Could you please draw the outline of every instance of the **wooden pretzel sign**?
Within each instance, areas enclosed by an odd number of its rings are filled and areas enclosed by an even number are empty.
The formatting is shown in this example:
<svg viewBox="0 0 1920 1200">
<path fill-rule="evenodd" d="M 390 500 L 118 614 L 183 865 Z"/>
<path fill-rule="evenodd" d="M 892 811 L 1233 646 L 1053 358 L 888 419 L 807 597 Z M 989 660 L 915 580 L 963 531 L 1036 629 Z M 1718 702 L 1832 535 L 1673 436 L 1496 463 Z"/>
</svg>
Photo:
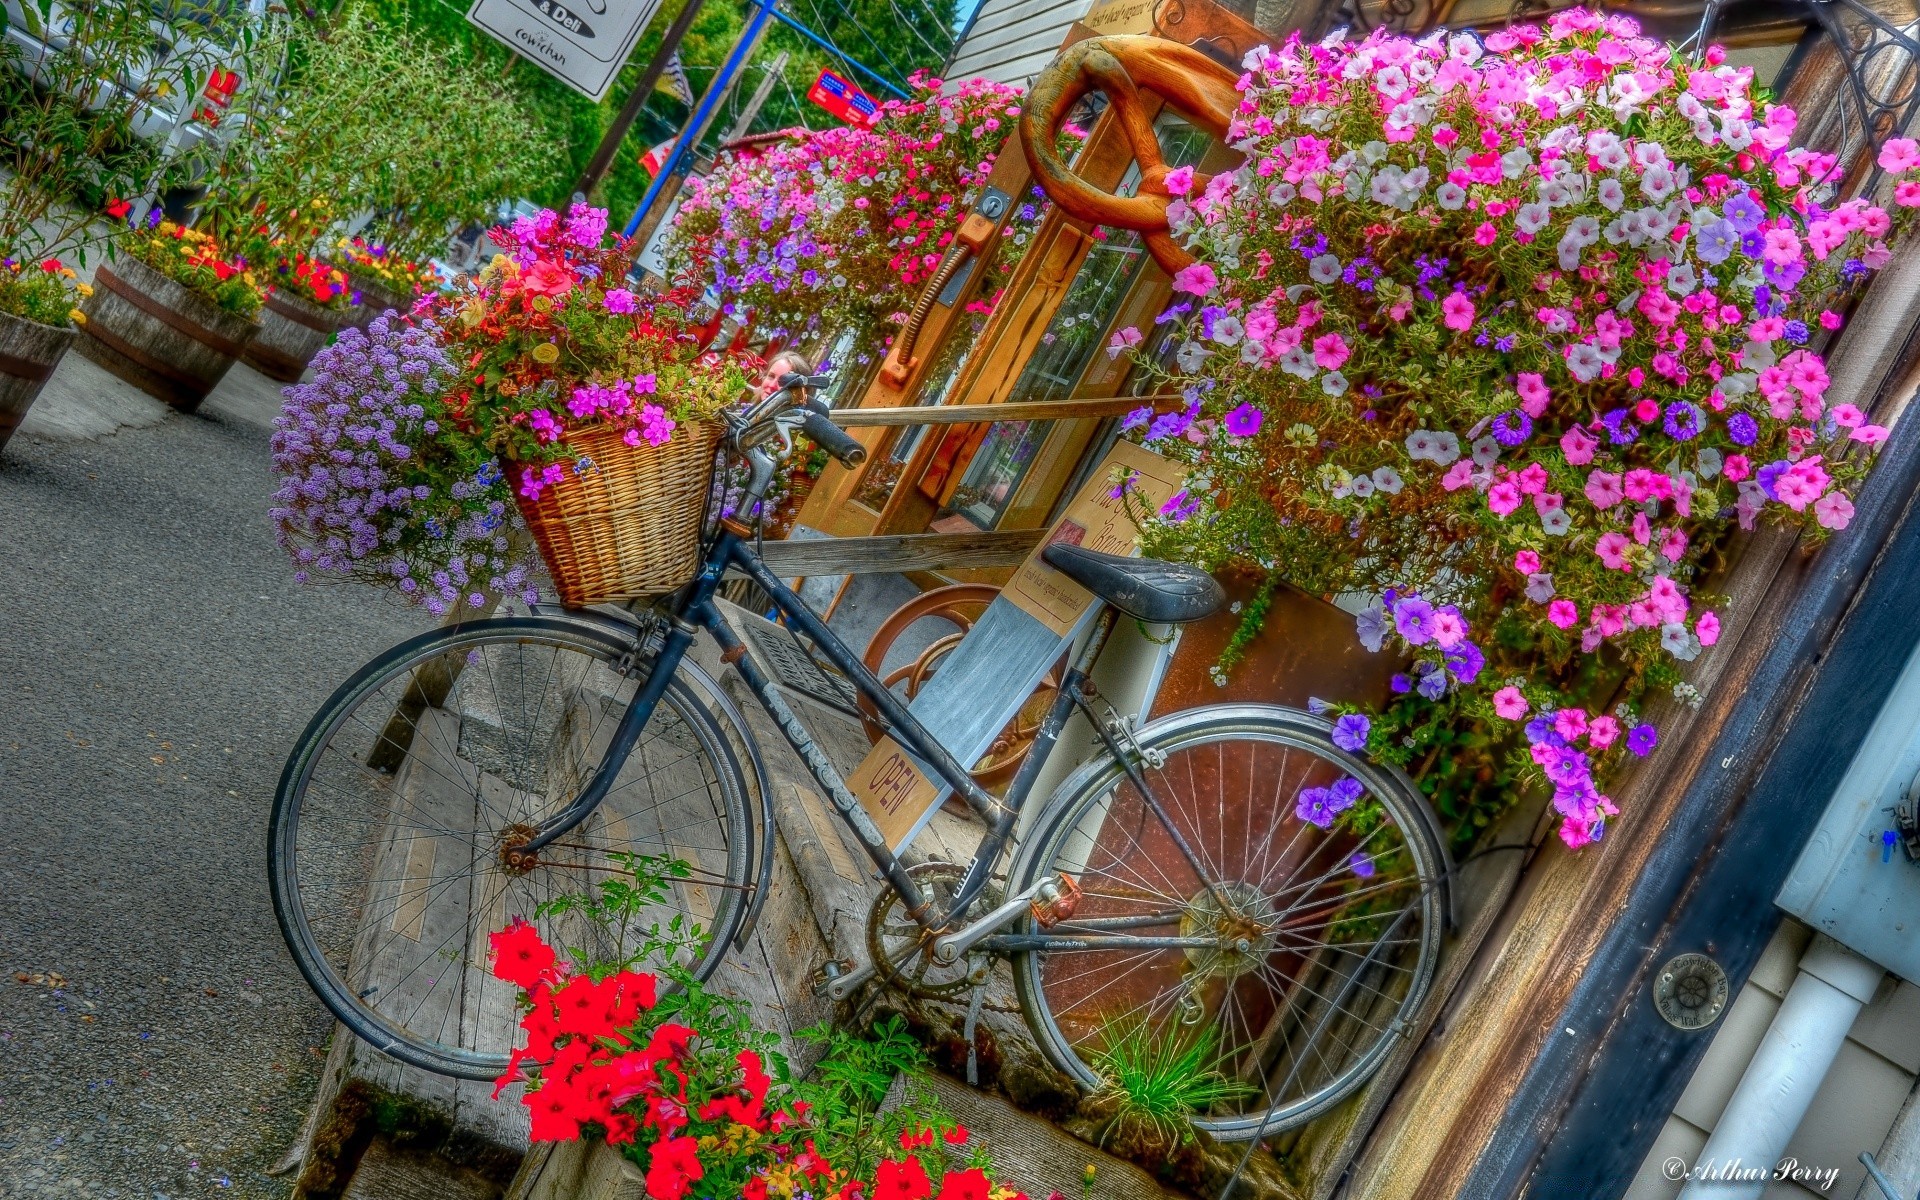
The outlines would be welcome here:
<svg viewBox="0 0 1920 1200">
<path fill-rule="evenodd" d="M 1164 184 L 1169 171 L 1153 127 L 1154 110 L 1142 93 L 1151 93 L 1218 138 L 1223 138 L 1241 98 L 1235 86 L 1238 74 L 1194 47 L 1148 35 L 1113 35 L 1086 39 L 1065 49 L 1037 78 L 1020 119 L 1021 140 L 1035 179 L 1066 213 L 1084 220 L 1141 233 L 1156 261 L 1172 274 L 1196 261 L 1169 236 L 1166 211 L 1173 198 Z M 1142 173 L 1135 197 L 1118 196 L 1088 184 L 1056 152 L 1059 130 L 1076 103 L 1095 90 L 1107 95 L 1112 115 L 1129 144 Z M 1203 189 L 1211 176 L 1195 173 L 1194 190 Z"/>
</svg>

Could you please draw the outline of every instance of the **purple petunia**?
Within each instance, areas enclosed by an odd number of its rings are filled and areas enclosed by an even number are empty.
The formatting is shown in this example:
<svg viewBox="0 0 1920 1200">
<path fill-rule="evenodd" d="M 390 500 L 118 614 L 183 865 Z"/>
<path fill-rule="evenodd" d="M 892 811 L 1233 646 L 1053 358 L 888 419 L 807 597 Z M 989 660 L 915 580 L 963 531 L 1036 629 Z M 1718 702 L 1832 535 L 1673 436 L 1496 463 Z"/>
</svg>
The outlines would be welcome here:
<svg viewBox="0 0 1920 1200">
<path fill-rule="evenodd" d="M 1366 716 L 1358 714 L 1348 714 L 1340 717 L 1334 724 L 1331 737 L 1335 745 L 1350 753 L 1358 753 L 1365 749 L 1370 731 L 1370 721 Z"/>
<path fill-rule="evenodd" d="M 1410 597 L 1400 601 L 1393 609 L 1395 627 L 1403 638 L 1411 645 L 1422 645 L 1434 639 L 1433 623 L 1434 611 L 1431 605 L 1415 597 Z"/>
<path fill-rule="evenodd" d="M 1489 426 L 1493 435 L 1502 445 L 1510 447 L 1517 446 L 1524 442 L 1531 434 L 1533 427 L 1532 419 L 1524 412 L 1518 409 L 1514 409 L 1495 417 Z"/>
<path fill-rule="evenodd" d="M 1742 412 L 1736 412 L 1727 419 L 1727 432 L 1730 439 L 1735 443 L 1742 446 L 1750 446 L 1757 440 L 1759 432 L 1756 420 L 1749 414 Z"/>
<path fill-rule="evenodd" d="M 1253 436 L 1260 430 L 1263 420 L 1263 413 L 1250 403 L 1243 403 L 1226 414 L 1224 425 L 1228 433 L 1237 438 L 1245 438 Z"/>
<path fill-rule="evenodd" d="M 1636 756 L 1644 757 L 1654 749 L 1658 742 L 1657 731 L 1651 723 L 1641 723 L 1631 728 L 1626 735 L 1626 747 Z"/>
</svg>

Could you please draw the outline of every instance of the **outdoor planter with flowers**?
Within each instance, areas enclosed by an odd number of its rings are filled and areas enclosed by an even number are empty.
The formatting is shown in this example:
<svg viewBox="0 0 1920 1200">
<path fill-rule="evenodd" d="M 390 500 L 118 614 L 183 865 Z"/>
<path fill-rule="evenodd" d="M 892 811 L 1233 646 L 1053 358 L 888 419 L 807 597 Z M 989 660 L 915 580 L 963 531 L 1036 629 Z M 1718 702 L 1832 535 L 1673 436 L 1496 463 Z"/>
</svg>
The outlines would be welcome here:
<svg viewBox="0 0 1920 1200">
<path fill-rule="evenodd" d="M 270 277 L 274 284 L 263 300 L 259 333 L 246 345 L 242 360 L 272 379 L 290 383 L 298 380 L 315 354 L 352 317 L 356 296 L 345 273 L 337 267 L 298 253 L 276 265 Z"/>
<path fill-rule="evenodd" d="M 668 261 L 687 262 L 699 284 L 716 283 L 732 312 L 751 309 L 762 332 L 858 330 L 864 333 L 905 305 L 934 272 L 1020 113 L 1018 88 L 973 78 L 944 93 L 942 81 L 915 75 L 912 99 L 884 103 L 872 129 L 840 126 L 818 131 L 795 131 L 792 138 L 754 157 L 735 159 L 710 175 L 693 180 L 677 214 Z"/>
<path fill-rule="evenodd" d="M 91 293 L 91 288 L 77 281 L 74 270 L 51 257 L 36 264 L 25 264 L 13 259 L 0 260 L 0 449 L 5 446 L 76 336 L 75 323 L 80 317 L 73 303 Z"/>
<path fill-rule="evenodd" d="M 1188 410 L 1129 419 L 1151 445 L 1190 464 L 1188 486 L 1147 522 L 1149 551 L 1286 579 L 1314 593 L 1371 595 L 1357 632 L 1370 651 L 1392 646 L 1411 660 L 1382 710 L 1342 712 L 1335 739 L 1410 769 L 1466 838 L 1530 784 L 1550 790 L 1568 846 L 1599 839 L 1617 809 L 1604 787 L 1624 755 L 1646 755 L 1658 739 L 1639 706 L 1655 690 L 1694 699 L 1679 670 L 1720 638 L 1719 599 L 1702 591 L 1728 532 L 1765 518 L 1797 525 L 1814 541 L 1849 524 L 1855 491 L 1885 433 L 1851 403 L 1829 403 L 1822 348 L 1843 324 L 1847 292 L 1889 258 L 1888 242 L 1920 197 L 1920 147 L 1897 138 L 1879 153 L 1899 215 L 1834 192 L 1843 171 L 1831 156 L 1789 145 L 1795 113 L 1762 97 L 1716 48 L 1693 64 L 1622 17 L 1573 10 L 1492 34 L 1288 43 L 1250 55 L 1229 139 L 1247 154 L 1243 169 L 1208 179 L 1183 168 L 1167 175 L 1172 230 L 1199 260 L 1176 276 L 1176 378 Z M 1115 335 L 1115 354 L 1142 343 L 1137 329 Z"/>
<path fill-rule="evenodd" d="M 548 210 L 491 233 L 503 250 L 476 278 L 417 317 L 381 316 L 366 331 L 348 330 L 315 357 L 313 380 L 289 389 L 273 444 L 283 482 L 273 512 L 281 540 L 305 578 L 346 578 L 389 585 L 435 612 L 504 595 L 531 595 L 532 558 L 514 528 L 529 530 L 563 601 L 572 605 L 667 592 L 692 576 L 718 438 L 717 414 L 745 391 L 746 375 L 737 363 L 702 351 L 685 324 L 683 294 L 637 294 L 621 286 L 635 248 L 623 239 L 607 240 L 605 211 L 577 204 L 565 219 Z"/>
<path fill-rule="evenodd" d="M 357 296 L 350 323 L 364 329 L 378 316 L 387 311 L 408 312 L 419 295 L 440 287 L 439 277 L 431 266 L 416 264 L 397 255 L 384 245 L 368 243 L 363 237 L 340 238 L 326 254 L 347 274 Z"/>
<path fill-rule="evenodd" d="M 77 351 L 181 411 L 192 412 L 217 385 L 258 332 L 263 292 L 244 261 L 229 259 L 209 235 L 163 220 L 156 209 L 152 221 L 130 232 L 122 243 L 123 255 L 96 270 L 96 290 L 82 307 L 84 337 L 76 344 Z"/>
</svg>

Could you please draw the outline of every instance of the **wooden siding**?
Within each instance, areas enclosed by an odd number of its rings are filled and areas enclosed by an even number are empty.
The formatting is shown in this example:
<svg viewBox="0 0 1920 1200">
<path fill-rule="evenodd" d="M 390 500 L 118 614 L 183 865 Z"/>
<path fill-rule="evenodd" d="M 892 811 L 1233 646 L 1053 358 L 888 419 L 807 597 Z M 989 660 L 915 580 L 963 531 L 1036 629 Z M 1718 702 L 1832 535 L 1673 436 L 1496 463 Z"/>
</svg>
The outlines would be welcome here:
<svg viewBox="0 0 1920 1200">
<path fill-rule="evenodd" d="M 977 77 L 1024 85 L 1055 56 L 1074 21 L 1083 15 L 1089 5 L 1082 0 L 1055 3 L 1051 0 L 982 0 L 981 6 L 951 58 L 946 73 L 951 80 Z"/>
</svg>

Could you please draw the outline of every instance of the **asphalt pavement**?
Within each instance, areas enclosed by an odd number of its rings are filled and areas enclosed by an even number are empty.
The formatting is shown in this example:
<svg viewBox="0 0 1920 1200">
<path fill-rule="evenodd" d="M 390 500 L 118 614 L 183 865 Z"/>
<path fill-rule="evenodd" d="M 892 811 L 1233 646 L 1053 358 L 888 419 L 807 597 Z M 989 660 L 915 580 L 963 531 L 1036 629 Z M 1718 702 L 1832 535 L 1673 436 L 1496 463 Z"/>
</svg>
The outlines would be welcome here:
<svg viewBox="0 0 1920 1200">
<path fill-rule="evenodd" d="M 291 1180 L 267 1173 L 299 1133 L 331 1027 L 292 965 L 273 920 L 266 878 L 266 825 L 275 782 L 292 742 L 329 691 L 367 658 L 431 620 L 362 588 L 300 586 L 274 544 L 266 512 L 274 483 L 268 445 L 277 387 L 241 365 L 194 416 L 172 414 L 71 354 L 46 398 L 0 456 L 0 1197 L 287 1196 Z"/>
</svg>

